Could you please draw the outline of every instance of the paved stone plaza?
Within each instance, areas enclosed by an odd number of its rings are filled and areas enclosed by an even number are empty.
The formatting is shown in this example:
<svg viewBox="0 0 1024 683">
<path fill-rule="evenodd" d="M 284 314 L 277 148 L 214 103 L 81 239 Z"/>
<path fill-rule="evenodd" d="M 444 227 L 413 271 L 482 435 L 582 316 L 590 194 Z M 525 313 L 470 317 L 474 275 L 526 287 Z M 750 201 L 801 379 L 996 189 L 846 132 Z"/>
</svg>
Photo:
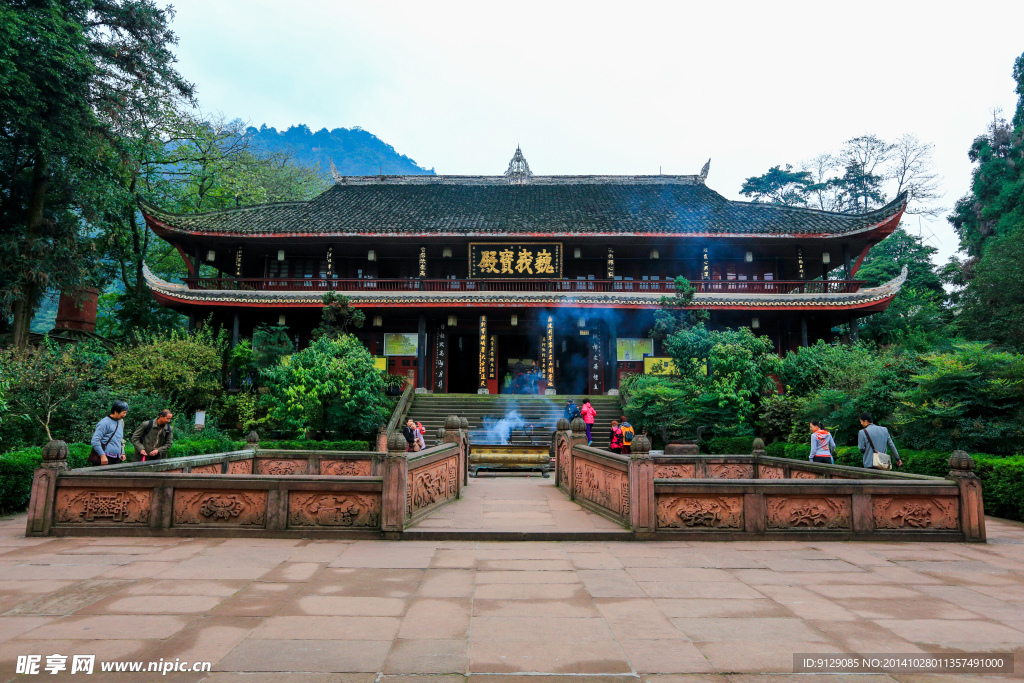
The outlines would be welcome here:
<svg viewBox="0 0 1024 683">
<path fill-rule="evenodd" d="M 339 541 L 148 538 L 24 538 L 24 514 L 0 521 L 0 680 L 33 680 L 14 673 L 17 654 L 95 654 L 99 660 L 209 660 L 213 674 L 96 674 L 84 680 L 260 681 L 344 681 L 366 683 L 412 674 L 469 674 L 474 681 L 503 682 L 518 673 L 604 675 L 609 682 L 635 678 L 672 683 L 683 673 L 702 681 L 748 681 L 747 673 L 792 672 L 792 653 L 1015 651 L 1017 678 L 1024 672 L 1024 525 L 988 519 L 989 544 L 822 542 L 601 542 Z M 461 505 L 475 516 L 472 528 L 510 529 L 518 518 L 524 528 L 569 524 L 580 530 L 608 529 L 603 519 L 569 508 L 547 479 L 474 479 Z M 856 681 L 956 680 L 956 676 L 935 677 L 867 675 Z"/>
</svg>

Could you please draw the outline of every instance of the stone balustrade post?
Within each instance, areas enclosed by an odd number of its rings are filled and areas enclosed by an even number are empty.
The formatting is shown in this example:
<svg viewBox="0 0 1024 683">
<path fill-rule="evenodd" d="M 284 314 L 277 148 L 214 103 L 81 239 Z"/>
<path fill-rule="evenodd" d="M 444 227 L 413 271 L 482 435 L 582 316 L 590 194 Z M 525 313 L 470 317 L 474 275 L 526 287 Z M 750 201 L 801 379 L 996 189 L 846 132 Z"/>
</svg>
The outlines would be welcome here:
<svg viewBox="0 0 1024 683">
<path fill-rule="evenodd" d="M 386 538 L 397 539 L 404 528 L 407 510 L 408 480 L 408 460 L 406 452 L 407 443 L 403 434 L 395 432 L 388 437 L 386 454 L 383 459 L 382 518 L 382 529 Z"/>
<path fill-rule="evenodd" d="M 553 456 L 555 460 L 555 484 L 556 488 L 561 486 L 562 482 L 562 464 L 559 453 L 559 444 L 564 441 L 568 444 L 571 435 L 570 426 L 570 422 L 565 418 L 560 418 L 557 422 L 553 445 Z M 567 454 L 565 458 L 571 458 L 571 454 Z"/>
<path fill-rule="evenodd" d="M 973 472 L 974 463 L 972 458 L 965 451 L 957 450 L 950 457 L 949 464 L 951 469 L 947 477 L 956 482 L 960 490 L 960 524 L 964 537 L 964 541 L 986 543 L 986 533 L 981 480 Z"/>
<path fill-rule="evenodd" d="M 456 415 L 449 415 L 446 419 L 444 427 L 438 429 L 438 435 L 441 443 L 447 443 L 456 444 L 459 449 L 459 470 L 460 474 L 458 482 L 458 486 L 457 497 L 461 498 L 461 490 L 467 483 L 466 473 L 468 470 L 468 457 L 465 439 L 460 427 L 461 419 Z"/>
<path fill-rule="evenodd" d="M 468 418 L 464 417 L 459 417 L 459 428 L 461 432 L 462 439 L 461 446 L 464 455 L 465 465 L 463 473 L 464 485 L 468 485 L 469 481 L 469 461 L 471 456 L 472 446 L 470 439 L 469 432 L 470 427 Z"/>
<path fill-rule="evenodd" d="M 35 469 L 31 491 L 26 530 L 26 536 L 47 536 L 53 524 L 57 479 L 60 473 L 68 468 L 67 461 L 69 449 L 64 441 L 52 440 L 42 448 L 42 461 L 40 467 Z"/>
<path fill-rule="evenodd" d="M 375 450 L 381 453 L 385 453 L 387 450 L 387 429 L 386 425 L 381 425 L 378 431 Z"/>
<path fill-rule="evenodd" d="M 570 445 L 570 450 L 566 485 L 567 484 L 569 496 L 571 500 L 575 500 L 575 474 L 574 449 L 578 446 L 583 446 L 587 444 L 585 423 L 581 417 L 575 417 L 570 424 L 570 433 L 569 437 Z"/>
<path fill-rule="evenodd" d="M 649 439 L 642 434 L 634 438 L 631 449 L 628 473 L 630 527 L 634 534 L 643 535 L 653 535 L 656 531 L 656 511 L 654 485 L 654 465 L 650 455 L 651 445 Z"/>
</svg>

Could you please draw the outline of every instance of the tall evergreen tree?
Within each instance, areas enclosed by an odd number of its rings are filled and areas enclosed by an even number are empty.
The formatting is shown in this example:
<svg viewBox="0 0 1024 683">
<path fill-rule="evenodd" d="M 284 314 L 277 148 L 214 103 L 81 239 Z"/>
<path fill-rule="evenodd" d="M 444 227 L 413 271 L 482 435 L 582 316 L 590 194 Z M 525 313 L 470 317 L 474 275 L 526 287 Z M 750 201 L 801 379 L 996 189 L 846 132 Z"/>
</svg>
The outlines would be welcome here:
<svg viewBox="0 0 1024 683">
<path fill-rule="evenodd" d="M 13 313 L 13 340 L 17 346 L 26 346 L 32 314 L 45 290 L 71 288 L 95 277 L 93 230 L 103 219 L 118 164 L 116 141 L 118 131 L 132 126 L 153 103 L 139 94 L 157 88 L 190 97 L 193 89 L 174 69 L 175 58 L 170 48 L 177 41 L 168 26 L 173 12 L 159 7 L 151 0 L 9 0 L 0 10 L 0 132 L 0 314 Z"/>
<path fill-rule="evenodd" d="M 959 298 L 963 306 L 958 319 L 960 330 L 970 338 L 991 340 L 1015 349 L 1024 349 L 1024 292 L 1021 287 L 1020 266 L 1024 253 L 1024 53 L 1015 60 L 1012 74 L 1019 99 L 1010 124 L 995 113 L 987 133 L 976 138 L 969 151 L 969 158 L 977 164 L 973 172 L 971 192 L 959 200 L 949 219 L 960 237 L 961 246 L 969 258 L 951 262 L 949 272 L 951 281 L 967 283 Z"/>
</svg>

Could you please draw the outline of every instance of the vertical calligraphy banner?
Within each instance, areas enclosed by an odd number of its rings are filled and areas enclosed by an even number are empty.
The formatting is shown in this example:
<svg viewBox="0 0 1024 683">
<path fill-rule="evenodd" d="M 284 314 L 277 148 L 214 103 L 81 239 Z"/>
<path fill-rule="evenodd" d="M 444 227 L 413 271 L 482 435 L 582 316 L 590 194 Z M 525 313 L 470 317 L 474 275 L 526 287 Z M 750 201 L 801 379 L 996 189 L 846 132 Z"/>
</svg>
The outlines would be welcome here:
<svg viewBox="0 0 1024 683">
<path fill-rule="evenodd" d="M 498 339 L 496 335 L 491 335 L 488 350 L 488 370 L 487 372 L 488 380 L 496 380 L 497 376 L 496 363 L 496 356 Z"/>
<path fill-rule="evenodd" d="M 442 393 L 446 392 L 447 369 L 447 360 L 448 356 L 447 345 L 446 325 L 443 322 L 436 333 L 435 344 L 435 356 L 434 393 Z"/>
<path fill-rule="evenodd" d="M 479 330 L 478 381 L 478 394 L 485 394 L 489 393 L 487 385 L 487 369 L 488 347 L 487 320 L 486 315 L 481 315 L 479 321 Z"/>
<path fill-rule="evenodd" d="M 553 316 L 548 315 L 547 320 L 546 334 L 547 336 L 547 373 L 548 387 L 547 391 L 550 391 L 553 395 L 555 388 L 555 375 L 554 352 L 554 331 Z"/>
<path fill-rule="evenodd" d="M 600 395 L 604 393 L 604 375 L 603 352 L 600 330 L 593 329 L 589 337 L 589 345 L 590 349 L 589 356 L 588 372 L 589 378 L 589 389 L 588 393 L 591 395 Z"/>
</svg>

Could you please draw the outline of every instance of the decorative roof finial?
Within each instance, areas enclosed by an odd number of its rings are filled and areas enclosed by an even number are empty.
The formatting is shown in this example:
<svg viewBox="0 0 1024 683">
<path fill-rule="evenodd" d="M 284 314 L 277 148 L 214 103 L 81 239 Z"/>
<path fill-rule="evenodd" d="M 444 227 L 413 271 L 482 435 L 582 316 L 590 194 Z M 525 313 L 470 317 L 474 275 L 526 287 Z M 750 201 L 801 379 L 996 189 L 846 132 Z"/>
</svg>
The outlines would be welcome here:
<svg viewBox="0 0 1024 683">
<path fill-rule="evenodd" d="M 330 171 L 333 181 L 337 184 L 344 183 L 345 181 L 344 177 L 338 172 L 332 158 L 330 160 Z"/>
<path fill-rule="evenodd" d="M 706 180 L 709 172 L 711 160 L 710 157 L 706 164 L 702 168 L 699 177 L 702 183 Z"/>
<path fill-rule="evenodd" d="M 527 162 L 524 157 L 518 144 L 517 149 L 504 175 L 508 180 L 509 184 L 514 184 L 519 185 L 528 183 L 533 174 L 532 173 Z"/>
</svg>

